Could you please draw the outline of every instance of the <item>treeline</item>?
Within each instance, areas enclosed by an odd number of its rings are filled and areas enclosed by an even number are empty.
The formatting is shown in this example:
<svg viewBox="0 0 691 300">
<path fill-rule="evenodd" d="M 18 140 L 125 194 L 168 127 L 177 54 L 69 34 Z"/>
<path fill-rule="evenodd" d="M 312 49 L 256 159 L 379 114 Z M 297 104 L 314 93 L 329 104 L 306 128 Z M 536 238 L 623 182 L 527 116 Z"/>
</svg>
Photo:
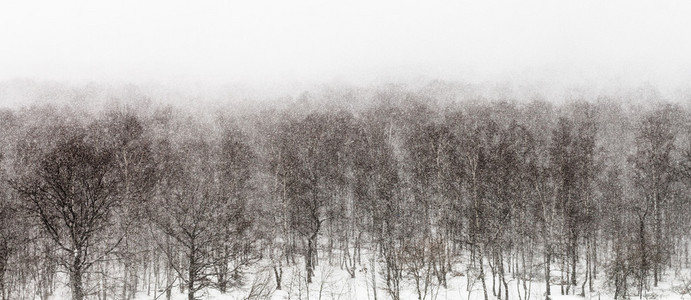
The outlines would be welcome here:
<svg viewBox="0 0 691 300">
<path fill-rule="evenodd" d="M 66 106 L 44 106 L 0 111 L 0 177 L 0 287 L 3 299 L 46 299 L 55 291 L 60 275 L 65 273 L 73 299 L 133 299 L 136 292 L 170 299 L 173 288 L 186 292 L 191 300 L 203 289 L 212 288 L 225 292 L 248 285 L 248 269 L 261 261 L 270 262 L 273 287 L 282 289 L 283 269 L 296 264 L 303 268 L 306 283 L 311 283 L 316 264 L 336 264 L 352 276 L 372 276 L 373 297 L 399 299 L 404 283 L 411 283 L 421 300 L 456 276 L 468 276 L 468 289 L 481 285 L 485 298 L 509 299 L 509 289 L 528 300 L 533 282 L 542 282 L 547 300 L 551 294 L 583 294 L 604 288 L 617 299 L 640 294 L 688 267 L 691 167 L 690 112 L 682 107 L 661 101 L 642 107 L 611 101 L 575 101 L 558 106 L 544 101 L 513 102 L 509 101 L 441 102 L 417 92 L 383 92 L 352 107 L 346 102 L 323 109 L 302 101 L 286 107 L 246 113 L 219 111 L 203 116 L 170 107 L 151 105 L 135 109 L 116 105 L 95 114 Z M 260 290 L 253 297 L 266 297 Z"/>
</svg>

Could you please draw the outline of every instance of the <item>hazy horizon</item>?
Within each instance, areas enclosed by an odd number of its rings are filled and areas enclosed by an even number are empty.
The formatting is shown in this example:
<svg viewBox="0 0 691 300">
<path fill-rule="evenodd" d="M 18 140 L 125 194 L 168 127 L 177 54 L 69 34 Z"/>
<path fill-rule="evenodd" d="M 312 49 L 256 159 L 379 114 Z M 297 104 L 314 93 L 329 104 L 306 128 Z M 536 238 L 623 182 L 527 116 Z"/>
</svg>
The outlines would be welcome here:
<svg viewBox="0 0 691 300">
<path fill-rule="evenodd" d="M 71 0 L 62 2 L 44 1 L 10 1 L 0 4 L 0 88 L 0 106 L 26 105 L 13 89 L 26 81 L 44 85 L 87 86 L 91 84 L 120 87 L 134 85 L 197 95 L 216 95 L 214 91 L 234 89 L 236 98 L 291 96 L 326 85 L 363 87 L 391 84 L 423 85 L 435 80 L 528 93 L 540 94 L 549 99 L 559 99 L 570 90 L 587 90 L 592 94 L 605 94 L 651 86 L 672 100 L 687 99 L 691 89 L 691 3 L 683 1 L 581 1 L 574 3 L 547 1 L 376 1 L 352 1 L 345 3 L 314 1 L 263 1 L 241 2 L 211 1 L 122 1 L 106 3 Z"/>
</svg>

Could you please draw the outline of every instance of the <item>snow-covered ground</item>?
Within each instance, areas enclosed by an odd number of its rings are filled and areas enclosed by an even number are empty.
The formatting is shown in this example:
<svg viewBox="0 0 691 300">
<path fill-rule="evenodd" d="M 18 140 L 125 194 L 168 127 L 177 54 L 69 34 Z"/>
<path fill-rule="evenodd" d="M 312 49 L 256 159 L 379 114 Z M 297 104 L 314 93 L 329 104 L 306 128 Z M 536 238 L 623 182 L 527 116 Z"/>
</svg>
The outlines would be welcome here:
<svg viewBox="0 0 691 300">
<path fill-rule="evenodd" d="M 392 299 L 387 293 L 381 273 L 377 270 L 373 281 L 372 271 L 365 266 L 359 267 L 355 278 L 351 278 L 348 272 L 337 264 L 330 266 L 326 260 L 316 267 L 313 282 L 307 286 L 305 279 L 304 265 L 300 263 L 283 267 L 282 290 L 276 290 L 275 278 L 268 261 L 263 261 L 254 265 L 246 274 L 245 283 L 242 287 L 231 288 L 225 295 L 213 289 L 206 289 L 197 293 L 197 299 L 214 300 L 269 299 L 273 300 L 304 299 L 364 299 Z M 424 299 L 429 300 L 448 300 L 452 299 L 469 300 L 484 300 L 481 282 L 477 277 L 468 284 L 468 276 L 465 275 L 467 266 L 463 264 L 456 264 L 447 277 L 448 283 L 446 288 L 435 285 L 430 288 Z M 669 271 L 660 284 L 639 296 L 632 292 L 628 299 L 657 299 L 684 300 L 691 299 L 689 288 L 691 288 L 691 270 L 686 269 L 679 271 Z M 539 300 L 544 299 L 544 283 L 540 277 L 528 282 L 528 299 L 523 288 L 523 284 L 507 273 L 507 281 L 509 289 L 509 300 Z M 606 284 L 603 273 L 593 285 L 595 292 L 589 292 L 586 285 L 586 297 L 575 295 L 560 295 L 560 285 L 551 285 L 552 300 L 613 299 L 613 292 Z M 419 299 L 413 279 L 408 278 L 401 285 L 401 299 Z M 70 294 L 66 282 L 62 282 L 59 288 L 50 300 L 59 300 L 70 299 Z M 134 300 L 146 300 L 165 299 L 165 293 L 151 291 L 149 295 L 145 292 L 139 292 Z M 187 294 L 180 292 L 179 288 L 174 288 L 171 300 L 187 300 Z M 487 274 L 487 287 L 490 300 L 498 299 L 492 293 L 492 282 L 491 275 Z M 581 293 L 580 282 L 575 294 Z M 559 270 L 555 270 L 553 275 L 557 275 Z"/>
</svg>

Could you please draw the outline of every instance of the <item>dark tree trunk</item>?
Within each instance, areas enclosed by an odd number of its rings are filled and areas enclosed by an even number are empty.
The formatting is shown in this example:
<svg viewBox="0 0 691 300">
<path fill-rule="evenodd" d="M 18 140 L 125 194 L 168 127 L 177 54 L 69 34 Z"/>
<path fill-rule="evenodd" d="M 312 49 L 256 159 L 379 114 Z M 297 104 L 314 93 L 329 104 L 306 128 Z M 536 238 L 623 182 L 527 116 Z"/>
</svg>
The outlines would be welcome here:
<svg viewBox="0 0 691 300">
<path fill-rule="evenodd" d="M 225 294 L 227 291 L 227 282 L 226 277 L 224 273 L 219 273 L 218 276 L 218 283 L 219 291 L 223 294 Z"/>
<path fill-rule="evenodd" d="M 195 257 L 195 250 L 193 246 L 190 252 L 189 258 L 188 281 L 188 300 L 195 300 L 195 295 L 194 297 L 195 292 L 194 283 L 195 285 L 196 269 L 197 267 Z"/>
<path fill-rule="evenodd" d="M 80 267 L 74 266 L 77 267 L 72 270 L 71 269 L 70 279 L 72 291 L 72 299 L 75 300 L 83 300 L 84 298 L 83 288 L 82 283 L 82 271 Z M 77 264 L 79 263 L 74 263 Z"/>
<path fill-rule="evenodd" d="M 661 202 L 659 194 L 656 193 L 655 200 L 655 250 L 654 252 L 655 256 L 653 262 L 653 271 L 654 275 L 653 282 L 653 286 L 656 287 L 658 286 L 659 276 L 659 270 L 661 262 L 662 233 L 661 223 L 662 221 L 660 203 Z"/>
<path fill-rule="evenodd" d="M 127 291 L 129 267 L 128 266 L 127 259 L 125 259 L 124 270 L 123 278 L 123 282 L 121 294 L 121 298 L 125 300 L 127 300 Z"/>
<path fill-rule="evenodd" d="M 483 289 L 484 296 L 484 300 L 488 300 L 489 299 L 487 289 L 485 278 L 483 258 L 482 250 L 480 250 L 480 254 L 481 253 L 479 257 L 480 264 L 479 269 L 480 267 L 480 277 Z"/>
<path fill-rule="evenodd" d="M 314 267 L 314 251 L 316 240 L 316 234 L 313 234 L 308 240 L 308 247 L 305 260 L 306 261 L 307 283 L 312 283 L 312 279 Z"/>
<path fill-rule="evenodd" d="M 509 292 L 508 285 L 505 278 L 505 273 L 503 259 L 503 253 L 502 255 L 500 251 L 499 264 L 499 270 L 501 283 L 504 285 L 504 290 L 505 300 L 509 300 Z"/>
<path fill-rule="evenodd" d="M 279 264 L 278 269 L 275 265 L 273 268 L 276 281 L 276 288 L 277 290 L 281 290 L 281 286 L 283 271 L 281 266 L 280 263 Z"/>
<path fill-rule="evenodd" d="M 576 273 L 578 258 L 577 244 L 578 238 L 575 233 L 572 233 L 570 249 L 571 263 L 571 273 L 570 277 L 571 281 L 571 286 L 572 286 L 575 291 L 575 289 L 577 285 L 576 277 Z M 571 229 L 574 230 L 575 232 L 575 229 Z"/>
<path fill-rule="evenodd" d="M 5 283 L 5 279 L 6 267 L 8 258 L 7 257 L 7 253 L 4 249 L 0 249 L 0 295 L 2 298 L 2 300 L 7 300 L 8 295 L 6 293 Z"/>
<path fill-rule="evenodd" d="M 545 296 L 545 300 L 550 300 L 551 291 L 550 287 L 550 283 L 551 271 L 550 273 L 551 265 L 550 267 L 551 259 L 551 252 L 550 247 L 548 243 L 546 243 L 545 250 L 545 268 L 544 272 L 545 278 L 545 285 L 546 289 Z"/>
<path fill-rule="evenodd" d="M 639 279 L 640 280 L 639 287 L 639 295 L 642 295 L 643 286 L 647 276 L 646 275 L 648 267 L 647 253 L 645 235 L 645 216 L 639 218 L 639 230 L 640 250 L 641 261 Z"/>
<path fill-rule="evenodd" d="M 103 287 L 102 292 L 102 296 L 104 300 L 107 299 L 108 294 L 107 293 L 108 287 L 108 283 L 106 271 L 108 268 L 108 264 L 106 261 L 105 266 L 104 268 L 103 266 L 101 270 L 102 274 L 101 273 L 102 281 L 102 285 Z"/>
</svg>

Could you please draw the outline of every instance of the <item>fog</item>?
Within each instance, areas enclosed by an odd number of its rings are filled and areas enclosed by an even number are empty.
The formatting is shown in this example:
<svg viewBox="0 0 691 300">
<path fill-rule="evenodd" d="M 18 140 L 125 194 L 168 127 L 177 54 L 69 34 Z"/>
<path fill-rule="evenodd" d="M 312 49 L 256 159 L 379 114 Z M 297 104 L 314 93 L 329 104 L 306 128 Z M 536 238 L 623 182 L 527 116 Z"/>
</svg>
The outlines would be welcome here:
<svg viewBox="0 0 691 300">
<path fill-rule="evenodd" d="M 186 87 L 235 86 L 266 93 L 298 92 L 320 84 L 366 85 L 396 82 L 422 82 L 440 80 L 478 84 L 505 84 L 543 91 L 577 87 L 609 90 L 651 85 L 670 95 L 686 89 L 691 76 L 691 5 L 686 1 L 475 1 L 122 1 L 69 1 L 3 1 L 0 5 L 0 81 L 24 79 L 81 85 L 91 83 L 128 84 L 152 84 L 177 88 Z"/>
<path fill-rule="evenodd" d="M 548 300 L 623 299 L 685 300 L 691 293 L 690 242 L 691 238 L 691 0 L 635 1 L 631 0 L 399 1 L 111 0 L 0 0 L 0 299 L 26 300 L 155 299 L 489 299 Z"/>
</svg>

